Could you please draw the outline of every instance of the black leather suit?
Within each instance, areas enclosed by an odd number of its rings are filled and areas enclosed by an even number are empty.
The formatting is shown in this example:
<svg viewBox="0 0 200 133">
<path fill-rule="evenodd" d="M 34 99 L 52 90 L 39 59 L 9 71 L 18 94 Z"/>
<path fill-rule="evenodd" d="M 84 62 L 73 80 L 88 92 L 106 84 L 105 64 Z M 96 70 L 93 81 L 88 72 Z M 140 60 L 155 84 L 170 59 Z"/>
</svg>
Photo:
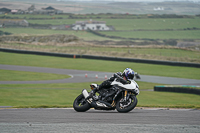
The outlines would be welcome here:
<svg viewBox="0 0 200 133">
<path fill-rule="evenodd" d="M 112 77 L 107 80 L 104 81 L 100 84 L 98 89 L 106 88 L 110 88 L 111 87 L 111 83 L 117 78 L 117 80 L 123 84 L 128 84 L 129 82 L 128 81 L 123 79 L 123 76 L 121 72 L 116 72 L 118 73 L 114 73 Z"/>
</svg>

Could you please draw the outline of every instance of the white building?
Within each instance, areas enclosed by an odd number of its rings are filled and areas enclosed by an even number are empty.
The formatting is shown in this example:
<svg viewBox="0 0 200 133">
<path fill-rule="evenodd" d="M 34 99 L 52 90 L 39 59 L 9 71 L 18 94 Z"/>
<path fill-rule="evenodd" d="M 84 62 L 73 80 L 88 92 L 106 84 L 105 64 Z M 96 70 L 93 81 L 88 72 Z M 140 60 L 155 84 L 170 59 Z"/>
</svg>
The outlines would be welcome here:
<svg viewBox="0 0 200 133">
<path fill-rule="evenodd" d="M 165 9 L 162 7 L 156 7 L 155 6 L 154 11 L 160 11 Z"/>
<path fill-rule="evenodd" d="M 106 23 L 103 21 L 96 21 L 91 20 L 87 21 L 77 21 L 72 28 L 74 30 L 89 30 L 87 29 L 94 30 L 110 30 L 110 29 L 107 25 L 106 27 Z"/>
</svg>

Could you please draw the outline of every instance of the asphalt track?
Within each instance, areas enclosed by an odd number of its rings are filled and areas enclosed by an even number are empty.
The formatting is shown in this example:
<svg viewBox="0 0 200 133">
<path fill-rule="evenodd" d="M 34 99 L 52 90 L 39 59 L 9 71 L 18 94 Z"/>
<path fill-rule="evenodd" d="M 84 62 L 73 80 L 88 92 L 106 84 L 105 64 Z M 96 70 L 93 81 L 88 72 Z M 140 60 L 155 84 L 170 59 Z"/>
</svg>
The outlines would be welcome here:
<svg viewBox="0 0 200 133">
<path fill-rule="evenodd" d="M 51 68 L 49 68 L 38 67 L 24 66 L 6 65 L 0 65 L 0 69 L 9 70 L 25 71 L 36 72 L 51 73 L 58 74 L 62 74 L 71 75 L 71 78 L 66 79 L 54 80 L 35 81 L 0 81 L 0 84 L 32 84 L 51 83 L 74 83 L 79 82 L 77 83 L 84 82 L 90 82 L 101 81 L 105 80 L 105 74 L 108 78 L 110 77 L 114 74 L 113 73 L 105 72 L 92 71 L 78 70 L 65 69 Z M 162 84 L 181 85 L 200 85 L 200 80 L 190 79 L 177 78 L 169 77 L 153 76 L 145 75 L 141 75 L 141 79 L 137 81 L 149 82 Z M 87 74 L 87 78 L 85 78 L 85 74 Z M 96 75 L 98 75 L 98 78 L 96 78 Z"/>
<path fill-rule="evenodd" d="M 79 133 L 116 133 L 134 133 L 136 132 L 143 133 L 200 133 L 200 110 L 183 109 L 179 110 L 169 109 L 141 109 L 137 108 L 132 111 L 128 113 L 119 113 L 116 111 L 106 111 L 94 110 L 92 109 L 86 112 L 80 113 L 81 112 L 76 112 L 72 109 L 37 109 L 31 108 L 29 109 L 0 109 L 0 132 L 3 133 L 20 133 L 45 133 L 53 132 Z"/>
<path fill-rule="evenodd" d="M 6 133 L 10 132 L 15 133 L 19 133 L 52 132 L 83 133 L 95 132 L 114 133 L 122 132 L 129 133 L 137 132 L 146 133 L 158 133 L 162 132 L 169 133 L 200 133 L 200 110 L 184 109 L 145 109 L 137 108 L 132 111 L 128 113 L 118 113 L 116 110 L 112 111 L 106 111 L 94 110 L 92 109 L 84 113 L 76 112 L 72 109 L 55 109 L 57 108 L 50 109 L 46 109 L 42 108 L 36 109 L 32 108 L 28 109 L 12 109 L 4 107 L 0 109 L 0 133 Z M 110 76 L 113 74 L 111 73 L 103 72 L 87 71 L 63 69 L 47 68 L 35 67 L 19 66 L 5 65 L 0 65 L 0 69 L 11 70 L 25 71 L 38 72 L 50 73 L 63 74 L 71 75 L 71 78 L 58 80 L 38 81 L 0 81 L 0 84 L 22 84 L 55 83 L 65 83 L 72 82 L 70 83 L 83 82 L 92 82 L 105 80 L 105 75 Z M 196 80 L 155 76 L 141 75 L 141 81 L 158 83 L 167 84 L 171 84 L 200 85 L 200 80 Z M 86 72 L 88 76 L 86 79 L 85 77 Z M 98 78 L 94 77 L 98 74 Z"/>
</svg>

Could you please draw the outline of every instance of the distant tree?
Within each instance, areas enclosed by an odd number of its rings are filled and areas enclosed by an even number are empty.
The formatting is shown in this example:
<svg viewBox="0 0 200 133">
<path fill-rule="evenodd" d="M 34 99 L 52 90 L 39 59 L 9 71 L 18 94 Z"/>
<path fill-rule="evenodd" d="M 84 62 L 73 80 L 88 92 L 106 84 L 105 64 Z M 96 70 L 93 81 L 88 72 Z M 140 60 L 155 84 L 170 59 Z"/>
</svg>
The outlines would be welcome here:
<svg viewBox="0 0 200 133">
<path fill-rule="evenodd" d="M 0 36 L 5 35 L 11 35 L 12 33 L 0 31 Z"/>
</svg>

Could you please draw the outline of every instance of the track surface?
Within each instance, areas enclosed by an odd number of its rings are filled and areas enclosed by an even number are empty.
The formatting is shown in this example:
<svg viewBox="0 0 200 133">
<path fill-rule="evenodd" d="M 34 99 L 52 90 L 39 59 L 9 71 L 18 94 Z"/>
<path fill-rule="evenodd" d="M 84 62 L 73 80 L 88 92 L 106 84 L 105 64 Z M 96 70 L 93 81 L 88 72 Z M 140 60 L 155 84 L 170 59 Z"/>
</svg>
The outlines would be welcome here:
<svg viewBox="0 0 200 133">
<path fill-rule="evenodd" d="M 0 84 L 30 84 L 49 83 L 67 83 L 86 82 L 90 82 L 101 81 L 105 80 L 105 76 L 106 74 L 108 78 L 112 76 L 113 73 L 105 72 L 90 71 L 78 70 L 63 69 L 51 68 L 36 67 L 24 66 L 5 65 L 0 65 L 0 69 L 9 70 L 25 71 L 38 72 L 49 73 L 62 74 L 71 75 L 72 77 L 72 78 L 56 80 L 35 81 L 0 81 Z M 151 82 L 154 83 L 166 84 L 185 85 L 200 85 L 200 80 L 190 79 L 177 78 L 169 77 L 153 76 L 145 75 L 141 75 L 141 79 L 137 81 Z M 88 77 L 86 78 L 85 79 L 85 75 L 86 73 Z M 96 75 L 98 75 L 98 78 L 96 78 Z"/>
<path fill-rule="evenodd" d="M 178 110 L 154 109 L 135 109 L 128 113 L 119 113 L 116 111 L 106 111 L 94 110 L 92 109 L 84 113 L 76 112 L 72 109 L 33 109 L 0 109 L 0 128 L 2 133 L 7 132 L 18 132 L 22 133 L 29 132 L 70 132 L 74 133 L 97 132 L 107 132 L 111 133 L 116 132 L 116 133 L 120 132 L 131 133 L 135 132 L 150 133 L 170 132 L 171 133 L 185 133 L 189 132 L 194 133 L 199 133 L 200 129 L 200 110 L 192 110 L 188 109 Z"/>
<path fill-rule="evenodd" d="M 196 110 L 184 109 L 180 110 L 154 109 L 140 109 L 138 108 L 128 113 L 123 114 L 116 111 L 100 111 L 91 109 L 87 112 L 81 113 L 76 112 L 72 109 L 7 109 L 4 107 L 0 109 L 0 133 L 14 132 L 19 133 L 40 132 L 66 132 L 73 133 L 98 132 L 111 133 L 116 132 L 116 133 L 120 132 L 133 133 L 131 132 L 152 133 L 168 132 L 175 133 L 186 133 L 190 132 L 195 133 L 199 133 L 200 129 L 200 110 Z M 105 74 L 109 77 L 113 74 L 112 73 L 89 71 L 74 70 L 64 69 L 44 68 L 38 67 L 16 66 L 8 65 L 0 65 L 0 69 L 11 70 L 25 71 L 40 72 L 48 73 L 65 74 L 73 76 L 68 79 L 57 80 L 39 81 L 0 81 L 0 84 L 29 84 L 36 83 L 34 84 L 43 83 L 65 83 L 72 82 L 70 83 L 81 82 L 92 82 L 105 80 Z M 155 76 L 141 75 L 142 79 L 140 81 L 159 83 L 166 84 L 171 84 L 200 85 L 200 80 L 196 80 L 176 78 L 172 78 Z M 87 78 L 85 78 L 85 73 L 89 74 Z M 98 78 L 95 78 L 95 75 L 98 75 Z"/>
</svg>

